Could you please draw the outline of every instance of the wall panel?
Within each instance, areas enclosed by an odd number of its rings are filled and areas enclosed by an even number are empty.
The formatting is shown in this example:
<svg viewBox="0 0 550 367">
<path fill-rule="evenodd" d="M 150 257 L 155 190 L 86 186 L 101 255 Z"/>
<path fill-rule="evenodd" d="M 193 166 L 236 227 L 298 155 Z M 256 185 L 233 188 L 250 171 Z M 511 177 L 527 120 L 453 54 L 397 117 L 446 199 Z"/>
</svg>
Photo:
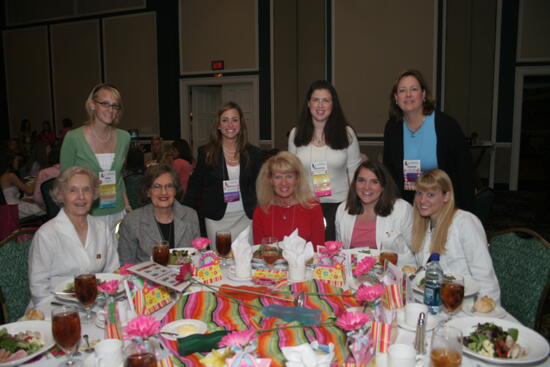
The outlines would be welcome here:
<svg viewBox="0 0 550 367">
<path fill-rule="evenodd" d="M 550 44 L 549 40 L 550 30 L 550 1 L 546 0 L 522 0 L 520 3 L 520 15 L 518 33 L 518 61 L 550 61 Z"/>
<path fill-rule="evenodd" d="M 159 131 L 159 120 L 157 66 L 156 18 L 154 13 L 143 13 L 137 15 L 114 17 L 104 19 L 103 35 L 105 75 L 105 81 L 116 85 L 121 91 L 124 103 L 124 113 L 120 125 L 123 129 L 135 128 L 139 129 L 140 135 L 157 135 Z M 178 121 L 168 122 L 163 122 L 178 124 Z"/>
</svg>

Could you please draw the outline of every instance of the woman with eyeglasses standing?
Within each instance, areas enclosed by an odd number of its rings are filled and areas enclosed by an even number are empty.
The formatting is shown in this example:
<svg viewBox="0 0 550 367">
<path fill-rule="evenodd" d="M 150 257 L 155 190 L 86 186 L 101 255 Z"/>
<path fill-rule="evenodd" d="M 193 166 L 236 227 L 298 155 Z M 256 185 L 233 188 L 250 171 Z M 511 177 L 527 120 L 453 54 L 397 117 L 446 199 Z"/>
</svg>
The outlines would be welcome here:
<svg viewBox="0 0 550 367">
<path fill-rule="evenodd" d="M 145 173 L 140 190 L 142 202 L 148 204 L 126 215 L 120 227 L 118 249 L 121 265 L 132 263 L 137 263 L 149 260 L 154 246 L 163 241 L 168 242 L 170 248 L 179 247 L 190 247 L 192 240 L 200 236 L 198 217 L 195 210 L 179 203 L 176 199 L 180 197 L 182 190 L 177 173 L 169 165 L 156 165 L 148 168 Z"/>
<path fill-rule="evenodd" d="M 94 203 L 91 214 L 103 219 L 113 232 L 117 223 L 123 218 L 126 211 L 132 211 L 128 200 L 122 175 L 122 170 L 129 147 L 130 135 L 125 131 L 115 127 L 122 115 L 123 108 L 121 95 L 118 89 L 110 84 L 99 84 L 93 88 L 85 103 L 85 107 L 89 117 L 88 121 L 81 127 L 68 132 L 63 142 L 60 159 L 61 171 L 76 165 L 82 166 L 90 169 L 98 175 L 100 183 L 99 194 L 99 200 Z"/>
</svg>

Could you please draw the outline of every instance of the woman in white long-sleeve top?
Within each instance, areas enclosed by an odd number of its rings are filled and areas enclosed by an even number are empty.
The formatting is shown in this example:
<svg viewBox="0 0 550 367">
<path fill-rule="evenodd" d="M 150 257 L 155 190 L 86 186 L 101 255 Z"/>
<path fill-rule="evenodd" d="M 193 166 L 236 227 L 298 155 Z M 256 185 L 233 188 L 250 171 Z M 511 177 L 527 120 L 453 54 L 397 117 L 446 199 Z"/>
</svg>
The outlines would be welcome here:
<svg viewBox="0 0 550 367">
<path fill-rule="evenodd" d="M 86 168 L 77 165 L 67 169 L 56 179 L 52 193 L 53 198 L 62 208 L 56 217 L 47 222 L 38 230 L 33 239 L 29 255 L 29 279 L 32 302 L 35 306 L 45 299 L 59 283 L 80 274 L 87 273 L 113 272 L 120 266 L 112 232 L 102 220 L 89 215 L 92 202 L 99 196 L 98 179 L 94 172 Z"/>
<path fill-rule="evenodd" d="M 344 242 L 344 248 L 367 247 L 380 250 L 382 243 L 394 243 L 399 246 L 399 265 L 414 264 L 415 260 L 410 250 L 412 219 L 412 206 L 405 201 L 399 198 L 399 192 L 389 172 L 381 163 L 370 161 L 365 161 L 358 167 L 353 177 L 347 200 L 339 206 L 336 215 L 336 240 Z"/>
<path fill-rule="evenodd" d="M 351 179 L 361 160 L 358 142 L 355 132 L 346 120 L 335 89 L 328 81 L 320 80 L 312 83 L 306 96 L 301 115 L 296 127 L 292 129 L 289 136 L 288 151 L 296 155 L 303 164 L 310 186 L 315 195 L 319 198 L 326 223 L 325 237 L 327 241 L 335 239 L 335 215 L 338 205 L 346 199 Z"/>
<path fill-rule="evenodd" d="M 480 287 L 479 296 L 490 296 L 497 304 L 500 300 L 500 289 L 488 250 L 486 234 L 480 221 L 474 214 L 456 208 L 455 203 L 453 186 L 448 175 L 442 169 L 433 169 L 423 173 L 416 183 L 416 194 L 414 204 L 412 246 L 418 265 L 425 265 L 432 253 L 440 253 L 440 264 L 444 272 L 457 274 L 467 277 L 472 277 Z"/>
</svg>

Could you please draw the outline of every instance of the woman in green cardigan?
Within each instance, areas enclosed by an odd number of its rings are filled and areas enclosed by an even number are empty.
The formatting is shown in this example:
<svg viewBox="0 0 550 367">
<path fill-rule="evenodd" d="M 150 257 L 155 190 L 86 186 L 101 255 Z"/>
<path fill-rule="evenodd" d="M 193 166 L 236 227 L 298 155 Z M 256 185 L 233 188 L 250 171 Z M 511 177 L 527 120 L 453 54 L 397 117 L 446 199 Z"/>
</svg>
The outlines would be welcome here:
<svg viewBox="0 0 550 367">
<path fill-rule="evenodd" d="M 83 166 L 92 170 L 98 175 L 100 183 L 100 197 L 94 204 L 91 214 L 102 218 L 114 232 L 115 225 L 124 217 L 126 210 L 131 210 L 126 194 L 123 178 L 121 173 L 130 143 L 130 136 L 126 131 L 115 128 L 122 114 L 122 100 L 119 90 L 111 84 L 99 84 L 92 90 L 85 103 L 85 107 L 89 117 L 88 121 L 82 127 L 69 131 L 65 136 L 61 150 L 61 157 L 60 162 L 62 171 L 75 165 Z"/>
</svg>

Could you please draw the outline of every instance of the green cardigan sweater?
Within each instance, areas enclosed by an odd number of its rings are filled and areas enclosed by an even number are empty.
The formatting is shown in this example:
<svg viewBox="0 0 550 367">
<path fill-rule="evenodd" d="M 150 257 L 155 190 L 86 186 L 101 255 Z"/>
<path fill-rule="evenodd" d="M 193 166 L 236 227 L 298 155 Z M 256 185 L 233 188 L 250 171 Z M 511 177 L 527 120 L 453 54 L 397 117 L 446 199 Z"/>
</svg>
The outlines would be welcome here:
<svg viewBox="0 0 550 367">
<path fill-rule="evenodd" d="M 69 131 L 64 138 L 61 150 L 60 163 L 61 171 L 76 165 L 85 167 L 90 169 L 99 175 L 101 168 L 94 153 L 83 135 L 83 126 L 82 127 Z M 125 187 L 122 175 L 122 169 L 128 152 L 130 141 L 130 135 L 125 130 L 116 129 L 117 137 L 115 156 L 111 170 L 116 171 L 116 206 L 113 208 L 98 208 L 99 201 L 97 199 L 92 207 L 91 214 L 95 216 L 102 216 L 117 213 L 125 209 L 125 205 L 123 193 L 125 192 Z"/>
</svg>

